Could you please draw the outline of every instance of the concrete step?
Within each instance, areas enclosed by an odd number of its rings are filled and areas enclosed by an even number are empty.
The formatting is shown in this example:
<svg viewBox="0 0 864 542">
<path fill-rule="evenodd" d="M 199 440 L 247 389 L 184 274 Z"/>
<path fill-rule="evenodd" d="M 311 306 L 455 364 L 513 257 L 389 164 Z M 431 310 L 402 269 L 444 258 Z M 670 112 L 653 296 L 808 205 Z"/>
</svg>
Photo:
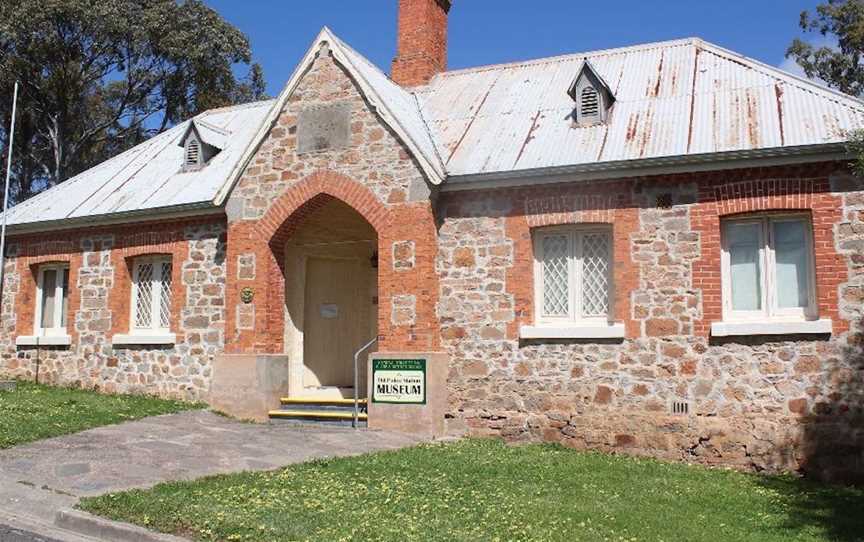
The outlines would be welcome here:
<svg viewBox="0 0 864 542">
<path fill-rule="evenodd" d="M 354 404 L 354 400 L 349 398 L 343 398 L 339 399 L 333 398 L 320 398 L 312 397 L 306 398 L 302 397 L 296 398 L 283 397 L 279 400 L 283 406 L 288 406 L 292 408 L 299 405 L 308 406 L 348 407 L 353 408 Z M 366 407 L 368 399 L 362 398 L 358 400 L 359 407 Z"/>
<path fill-rule="evenodd" d="M 296 423 L 308 423 L 334 425 L 346 425 L 350 426 L 353 422 L 353 405 L 351 410 L 333 410 L 301 408 L 286 408 L 269 411 L 269 418 L 272 420 L 281 420 L 290 421 Z M 358 425 L 366 427 L 368 415 L 364 412 L 358 413 Z"/>
</svg>

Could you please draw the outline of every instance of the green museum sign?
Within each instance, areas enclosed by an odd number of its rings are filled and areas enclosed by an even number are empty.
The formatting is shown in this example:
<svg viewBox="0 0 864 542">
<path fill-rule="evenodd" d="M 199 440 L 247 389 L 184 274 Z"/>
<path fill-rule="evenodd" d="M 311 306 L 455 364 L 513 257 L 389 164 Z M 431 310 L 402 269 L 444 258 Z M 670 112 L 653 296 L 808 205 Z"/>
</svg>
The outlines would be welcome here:
<svg viewBox="0 0 864 542">
<path fill-rule="evenodd" d="M 426 359 L 372 359 L 372 378 L 373 382 L 372 397 L 372 403 L 409 404 L 426 404 Z"/>
</svg>

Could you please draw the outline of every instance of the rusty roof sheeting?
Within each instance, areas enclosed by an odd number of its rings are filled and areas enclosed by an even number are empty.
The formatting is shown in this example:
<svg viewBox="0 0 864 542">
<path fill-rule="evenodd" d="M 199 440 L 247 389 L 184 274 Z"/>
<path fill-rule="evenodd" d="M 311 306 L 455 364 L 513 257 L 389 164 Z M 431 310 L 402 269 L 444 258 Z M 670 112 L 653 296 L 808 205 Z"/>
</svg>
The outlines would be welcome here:
<svg viewBox="0 0 864 542">
<path fill-rule="evenodd" d="M 448 72 L 436 76 L 427 86 L 416 90 L 450 177 L 596 163 L 844 142 L 846 130 L 864 127 L 864 103 L 703 41 L 693 38 L 509 64 Z M 566 90 L 586 58 L 607 82 L 617 98 L 606 124 L 581 128 L 570 121 L 574 105 Z"/>
</svg>

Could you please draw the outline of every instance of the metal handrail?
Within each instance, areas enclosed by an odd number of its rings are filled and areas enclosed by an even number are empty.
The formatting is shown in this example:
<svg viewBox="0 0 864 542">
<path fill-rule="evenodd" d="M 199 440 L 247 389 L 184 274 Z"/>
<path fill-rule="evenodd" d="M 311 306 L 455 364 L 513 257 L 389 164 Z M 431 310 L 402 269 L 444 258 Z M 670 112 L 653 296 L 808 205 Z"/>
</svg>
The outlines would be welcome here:
<svg viewBox="0 0 864 542">
<path fill-rule="evenodd" d="M 359 410 L 359 398 L 358 394 L 359 380 L 359 375 L 358 362 L 360 354 L 377 342 L 378 338 L 375 337 L 354 353 L 354 406 L 352 426 L 356 429 L 358 428 Z"/>
</svg>

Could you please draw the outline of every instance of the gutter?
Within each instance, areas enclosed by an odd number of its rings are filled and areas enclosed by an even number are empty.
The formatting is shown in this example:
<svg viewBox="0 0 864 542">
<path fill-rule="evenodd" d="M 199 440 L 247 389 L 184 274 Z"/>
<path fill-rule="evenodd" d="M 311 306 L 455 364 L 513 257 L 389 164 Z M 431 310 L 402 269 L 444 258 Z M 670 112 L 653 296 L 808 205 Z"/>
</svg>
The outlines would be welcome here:
<svg viewBox="0 0 864 542">
<path fill-rule="evenodd" d="M 149 222 L 157 220 L 180 219 L 208 216 L 225 216 L 224 208 L 216 206 L 210 201 L 170 206 L 154 209 L 146 209 L 98 215 L 16 224 L 9 225 L 7 234 L 11 236 L 67 230 Z"/>
<path fill-rule="evenodd" d="M 711 171 L 847 160 L 854 159 L 855 155 L 849 152 L 846 143 L 824 144 L 699 154 L 603 162 L 509 171 L 450 176 L 441 188 L 442 192 L 533 186 L 560 183 L 629 178 Z"/>
</svg>

